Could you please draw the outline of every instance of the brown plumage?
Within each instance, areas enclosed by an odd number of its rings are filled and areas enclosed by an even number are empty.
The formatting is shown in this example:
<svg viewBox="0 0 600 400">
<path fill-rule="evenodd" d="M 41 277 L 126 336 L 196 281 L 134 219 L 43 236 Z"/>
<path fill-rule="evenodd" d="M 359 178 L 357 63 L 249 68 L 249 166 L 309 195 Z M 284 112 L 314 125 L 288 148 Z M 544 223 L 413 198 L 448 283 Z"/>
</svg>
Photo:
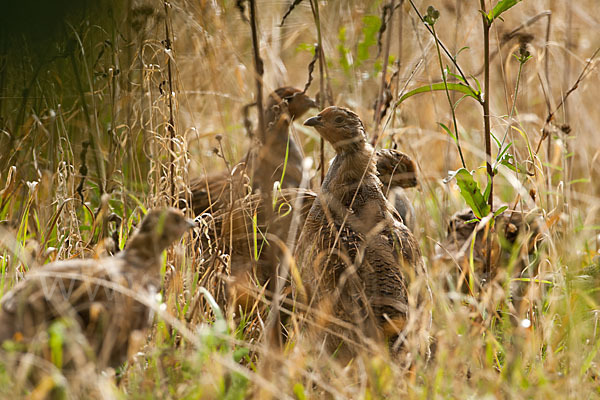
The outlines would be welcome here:
<svg viewBox="0 0 600 400">
<path fill-rule="evenodd" d="M 381 182 L 377 176 L 374 152 L 367 139 L 363 124 L 357 115 L 349 110 L 338 107 L 328 107 L 317 116 L 307 120 L 304 124 L 315 128 L 335 149 L 336 155 L 323 182 L 320 194 L 315 200 L 307 218 L 299 240 L 298 249 L 301 260 L 302 281 L 306 288 L 306 301 L 312 308 L 357 327 L 361 334 L 372 338 L 397 335 L 403 329 L 407 315 L 407 278 L 408 274 L 424 272 L 419 248 L 414 236 L 395 214 L 392 206 L 383 195 Z M 343 328 L 343 335 L 357 339 L 356 335 Z M 303 297 L 302 288 L 297 288 L 298 296 Z M 320 319 L 321 324 L 328 325 L 326 320 Z M 335 324 L 330 324 L 331 329 L 336 329 Z"/>
<path fill-rule="evenodd" d="M 542 238 L 541 231 L 541 222 L 535 213 L 508 209 L 497 216 L 495 226 L 491 233 L 483 227 L 480 231 L 474 232 L 478 226 L 475 215 L 471 209 L 465 209 L 455 213 L 449 220 L 447 236 L 437 251 L 436 258 L 448 261 L 453 260 L 457 262 L 468 271 L 468 266 L 471 242 L 474 236 L 473 255 L 476 271 L 480 278 L 488 280 L 494 276 L 483 276 L 483 264 L 485 257 L 487 235 L 492 234 L 492 247 L 491 260 L 493 265 L 497 267 L 500 263 L 507 264 L 514 246 L 522 246 L 520 250 L 520 257 L 527 259 L 527 254 L 532 254 Z M 519 274 L 523 268 L 519 267 L 513 270 Z M 495 267 L 492 271 L 493 275 L 497 272 Z M 521 266 L 529 264 L 527 263 L 520 263 Z"/>
<path fill-rule="evenodd" d="M 377 151 L 377 169 L 379 177 L 383 185 L 383 193 L 390 201 L 394 206 L 401 217 L 404 224 L 413 232 L 415 227 L 415 212 L 412 204 L 404 192 L 405 189 L 417 186 L 416 165 L 412 159 L 407 155 L 395 149 L 381 149 Z"/>
<path fill-rule="evenodd" d="M 222 252 L 231 255 L 231 275 L 228 287 L 229 294 L 241 298 L 233 301 L 251 306 L 254 301 L 252 294 L 259 291 L 257 284 L 263 286 L 269 280 L 271 271 L 262 258 L 254 259 L 252 218 L 255 214 L 259 216 L 265 214 L 263 198 L 259 193 L 253 195 L 237 200 L 232 207 L 218 210 L 214 215 L 210 232 L 214 243 L 220 238 L 225 238 L 222 244 Z M 293 245 L 296 241 L 314 201 L 317 195 L 309 189 L 297 188 L 285 188 L 278 192 L 275 203 L 273 219 L 269 221 L 259 221 L 258 231 L 276 236 L 285 245 Z M 381 149 L 377 151 L 377 171 L 384 185 L 384 191 L 389 190 L 395 200 L 394 204 L 400 215 L 407 225 L 414 220 L 414 212 L 408 198 L 399 189 L 416 186 L 415 164 L 407 155 L 396 150 Z M 291 224 L 294 224 L 295 236 L 289 237 Z M 275 244 L 277 255 L 281 255 L 278 248 Z M 298 204 L 299 210 L 294 209 Z"/>
<path fill-rule="evenodd" d="M 271 190 L 274 181 L 281 181 L 281 187 L 298 187 L 302 176 L 301 162 L 302 156 L 300 149 L 293 139 L 289 134 L 289 128 L 291 121 L 297 119 L 310 109 L 318 106 L 315 102 L 300 90 L 292 87 L 281 87 L 269 95 L 265 108 L 266 142 L 262 144 L 256 140 L 244 158 L 230 171 L 220 171 L 201 177 L 192 179 L 190 183 L 191 197 L 191 205 L 196 215 L 206 212 L 213 212 L 232 202 L 245 196 L 252 187 L 256 188 L 259 182 L 268 187 L 260 189 Z M 287 162 L 283 182 L 281 179 L 287 150 Z M 250 179 L 255 176 L 260 178 L 251 183 Z"/>
<path fill-rule="evenodd" d="M 138 300 L 154 301 L 154 296 L 160 288 L 160 254 L 195 223 L 186 219 L 180 211 L 175 209 L 151 210 L 145 217 L 136 233 L 131 237 L 124 251 L 115 256 L 101 259 L 76 259 L 48 264 L 30 272 L 23 281 L 19 283 L 3 297 L 0 312 L 0 343 L 9 339 L 28 343 L 44 336 L 53 323 L 65 318 L 78 324 L 92 350 L 96 355 L 97 367 L 102 368 L 109 366 L 115 367 L 123 363 L 135 348 L 141 334 L 151 323 L 151 313 L 147 306 Z"/>
</svg>

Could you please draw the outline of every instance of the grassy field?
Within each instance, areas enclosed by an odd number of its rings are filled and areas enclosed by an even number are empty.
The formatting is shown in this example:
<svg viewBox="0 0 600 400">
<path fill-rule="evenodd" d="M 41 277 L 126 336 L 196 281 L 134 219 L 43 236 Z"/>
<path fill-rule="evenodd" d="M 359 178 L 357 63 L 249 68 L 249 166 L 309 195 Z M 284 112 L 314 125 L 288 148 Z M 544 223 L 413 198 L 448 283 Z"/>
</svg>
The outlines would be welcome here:
<svg viewBox="0 0 600 400">
<path fill-rule="evenodd" d="M 416 210 L 416 232 L 428 271 L 432 322 L 426 333 L 433 346 L 427 353 L 408 341 L 399 358 L 367 350 L 346 366 L 315 348 L 298 325 L 302 313 L 291 313 L 289 341 L 281 351 L 272 347 L 264 330 L 269 311 L 265 296 L 253 312 L 244 316 L 224 300 L 229 258 L 197 235 L 187 236 L 164 255 L 164 290 L 155 327 L 131 362 L 118 371 L 98 372 L 93 367 L 64 374 L 55 355 L 65 346 L 77 345 L 75 338 L 59 334 L 58 345 L 23 358 L 9 344 L 0 349 L 0 397 L 41 399 L 51 395 L 65 398 L 364 398 L 598 398 L 600 363 L 598 329 L 600 270 L 600 157 L 597 50 L 600 46 L 600 4 L 595 0 L 522 0 L 490 24 L 488 58 L 480 2 L 455 0 L 408 1 L 335 0 L 321 1 L 257 0 L 259 54 L 264 62 L 263 93 L 284 85 L 305 87 L 317 42 L 321 41 L 324 59 L 322 74 L 317 61 L 308 95 L 330 90 L 331 103 L 356 110 L 379 147 L 397 146 L 417 162 L 419 186 L 408 194 Z M 174 204 L 193 176 L 235 165 L 251 144 L 243 121 L 243 106 L 256 100 L 255 64 L 248 3 L 229 0 L 159 0 L 27 2 L 4 7 L 0 23 L 0 297 L 21 280 L 27 271 L 48 262 L 76 257 L 100 257 L 111 244 L 122 247 L 147 208 Z M 486 136 L 494 171 L 493 201 L 531 210 L 538 218 L 541 240 L 529 255 L 522 241 L 498 262 L 495 276 L 483 282 L 479 264 L 439 257 L 451 214 L 468 206 L 450 172 L 466 167 L 482 192 L 486 187 Z M 314 169 L 335 154 L 327 143 L 322 156 L 317 132 L 296 122 L 292 130 L 314 162 L 312 186 L 318 190 L 321 172 Z M 384 81 L 392 100 L 381 121 L 375 121 L 373 110 Z M 431 30 L 420 18 L 432 4 L 440 13 Z M 402 97 L 436 83 L 441 90 Z M 487 0 L 481 2 L 489 14 L 498 1 Z M 443 70 L 449 86 L 461 89 L 444 91 Z M 250 110 L 250 121 L 257 126 L 255 109 Z M 291 3 L 299 3 L 284 20 Z M 388 19 L 389 5 L 398 6 Z"/>
</svg>

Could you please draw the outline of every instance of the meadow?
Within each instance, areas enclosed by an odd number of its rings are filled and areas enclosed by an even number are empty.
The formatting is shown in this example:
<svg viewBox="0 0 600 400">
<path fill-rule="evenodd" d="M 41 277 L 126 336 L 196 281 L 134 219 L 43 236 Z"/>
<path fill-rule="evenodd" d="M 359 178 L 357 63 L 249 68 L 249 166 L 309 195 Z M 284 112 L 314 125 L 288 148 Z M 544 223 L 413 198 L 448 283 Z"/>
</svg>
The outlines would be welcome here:
<svg viewBox="0 0 600 400">
<path fill-rule="evenodd" d="M 597 398 L 600 367 L 598 328 L 600 269 L 600 156 L 598 88 L 600 5 L 596 0 L 480 1 L 442 0 L 264 0 L 248 1 L 214 0 L 41 1 L 30 0 L 5 6 L 0 21 L 0 299 L 31 270 L 55 260 L 100 257 L 123 246 L 147 209 L 176 204 L 194 176 L 233 167 L 253 144 L 252 133 L 258 124 L 257 107 L 245 107 L 257 100 L 257 79 L 263 97 L 281 85 L 303 88 L 321 104 L 348 107 L 360 116 L 377 147 L 401 149 L 416 161 L 419 186 L 407 193 L 416 212 L 415 231 L 428 272 L 431 323 L 426 332 L 432 347 L 425 352 L 408 342 L 400 358 L 366 351 L 344 365 L 314 346 L 302 333 L 302 310 L 291 309 L 286 328 L 288 340 L 281 349 L 273 346 L 265 330 L 271 302 L 263 287 L 250 312 L 242 312 L 226 299 L 230 257 L 206 236 L 211 216 L 199 216 L 200 227 L 167 251 L 162 262 L 163 292 L 156 305 L 156 321 L 138 353 L 119 370 L 98 371 L 93 366 L 66 374 L 60 369 L 63 350 L 80 343 L 60 329 L 49 333 L 50 345 L 23 358 L 16 347 L 6 343 L 0 350 L 0 398 L 163 398 L 167 399 L 318 398 Z M 471 244 L 461 260 L 443 251 L 451 215 L 467 207 L 474 210 L 480 235 L 490 234 L 489 213 L 504 204 L 530 212 L 537 220 L 535 244 L 521 237 L 496 262 L 492 276 L 477 261 Z M 310 186 L 316 191 L 334 151 L 313 129 L 296 120 L 290 130 L 312 162 Z"/>
</svg>

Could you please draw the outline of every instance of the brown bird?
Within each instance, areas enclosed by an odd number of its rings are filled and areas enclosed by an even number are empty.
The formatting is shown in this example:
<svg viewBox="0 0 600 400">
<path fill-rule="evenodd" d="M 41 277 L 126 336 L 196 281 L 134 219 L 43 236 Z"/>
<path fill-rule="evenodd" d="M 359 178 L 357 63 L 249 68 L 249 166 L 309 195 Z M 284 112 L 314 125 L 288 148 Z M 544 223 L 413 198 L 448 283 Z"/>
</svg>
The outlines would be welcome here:
<svg viewBox="0 0 600 400">
<path fill-rule="evenodd" d="M 468 266 L 470 254 L 471 242 L 474 237 L 473 252 L 473 258 L 476 271 L 481 279 L 488 280 L 494 277 L 497 272 L 497 267 L 501 263 L 508 265 L 511 254 L 515 249 L 519 249 L 521 259 L 526 260 L 517 264 L 513 271 L 519 275 L 525 265 L 529 264 L 527 256 L 533 253 L 542 239 L 541 229 L 542 223 L 534 213 L 508 209 L 497 216 L 493 231 L 483 228 L 476 231 L 478 227 L 477 219 L 471 209 L 465 209 L 455 213 L 449 220 L 447 235 L 441 246 L 436 249 L 436 258 L 447 261 L 455 261 L 468 272 Z M 491 276 L 486 276 L 483 272 L 483 264 L 486 257 L 486 237 L 492 233 L 491 259 L 493 267 Z"/>
<path fill-rule="evenodd" d="M 377 151 L 377 169 L 379 177 L 383 184 L 383 193 L 390 201 L 394 206 L 402 219 L 403 223 L 413 232 L 415 227 L 415 213 L 414 208 L 405 193 L 404 189 L 417 186 L 416 165 L 412 159 L 407 155 L 395 149 L 381 149 Z"/>
<path fill-rule="evenodd" d="M 232 207 L 218 210 L 210 221 L 213 225 L 209 232 L 213 243 L 217 243 L 219 238 L 224 238 L 222 245 L 223 253 L 231 255 L 231 275 L 228 288 L 230 293 L 241 298 L 238 304 L 252 305 L 253 301 L 252 293 L 260 292 L 260 288 L 254 282 L 261 286 L 265 285 L 269 279 L 271 270 L 265 266 L 260 257 L 256 260 L 254 254 L 253 215 L 265 215 L 264 204 L 264 197 L 258 193 L 236 201 Z M 257 227 L 260 232 L 270 234 L 278 238 L 280 242 L 286 245 L 294 245 L 317 195 L 309 189 L 299 188 L 285 188 L 278 192 L 274 207 L 269 205 L 275 211 L 271 221 L 265 221 Z M 410 157 L 398 150 L 382 149 L 376 151 L 378 174 L 384 186 L 384 193 L 389 190 L 395 201 L 394 205 L 404 221 L 414 222 L 414 211 L 409 200 L 400 190 L 417 185 L 414 161 Z M 289 238 L 290 231 L 294 232 L 295 236 Z"/>
<path fill-rule="evenodd" d="M 192 220 L 188 220 L 178 209 L 151 210 L 145 217 L 136 233 L 130 238 L 125 250 L 116 256 L 99 259 L 76 259 L 51 263 L 30 272 L 23 281 L 19 283 L 3 297 L 0 312 L 0 343 L 9 339 L 26 344 L 44 338 L 48 330 L 59 321 L 69 320 L 77 324 L 95 355 L 98 368 L 117 367 L 125 361 L 129 355 L 135 352 L 145 329 L 151 324 L 151 310 L 147 307 L 147 302 L 155 302 L 154 298 L 160 287 L 160 256 L 163 251 L 195 224 Z"/>
<path fill-rule="evenodd" d="M 265 108 L 266 138 L 266 143 L 255 143 L 240 163 L 235 166 L 231 171 L 221 171 L 191 180 L 190 184 L 191 196 L 191 206 L 197 216 L 205 212 L 213 212 L 247 194 L 249 185 L 256 189 L 259 180 L 264 186 L 268 186 L 262 190 L 271 190 L 274 181 L 280 181 L 282 187 L 298 187 L 302 176 L 301 162 L 302 156 L 300 149 L 293 139 L 289 134 L 289 127 L 292 121 L 300 117 L 311 108 L 317 108 L 317 103 L 300 90 L 292 87 L 281 87 L 269 95 Z M 251 177 L 261 177 L 254 182 L 250 183 Z M 285 174 L 282 179 L 284 163 L 285 165 Z"/>
<path fill-rule="evenodd" d="M 321 192 L 312 205 L 299 240 L 298 248 L 301 264 L 302 281 L 306 288 L 306 302 L 312 310 L 316 310 L 322 324 L 336 330 L 335 324 L 329 324 L 322 315 L 328 315 L 347 323 L 341 334 L 357 341 L 362 334 L 372 338 L 394 337 L 403 329 L 407 316 L 407 276 L 425 272 L 418 243 L 408 228 L 396 217 L 393 207 L 383 195 L 381 182 L 377 175 L 374 151 L 368 141 L 363 123 L 355 113 L 343 108 L 333 106 L 325 109 L 317 116 L 306 120 L 304 124 L 315 128 L 321 136 L 333 145 L 336 155 L 322 184 Z M 349 327 L 358 327 L 360 332 L 358 336 L 348 331 Z M 328 347 L 337 346 L 336 340 L 328 339 Z M 302 288 L 297 288 L 299 298 L 303 297 Z"/>
</svg>

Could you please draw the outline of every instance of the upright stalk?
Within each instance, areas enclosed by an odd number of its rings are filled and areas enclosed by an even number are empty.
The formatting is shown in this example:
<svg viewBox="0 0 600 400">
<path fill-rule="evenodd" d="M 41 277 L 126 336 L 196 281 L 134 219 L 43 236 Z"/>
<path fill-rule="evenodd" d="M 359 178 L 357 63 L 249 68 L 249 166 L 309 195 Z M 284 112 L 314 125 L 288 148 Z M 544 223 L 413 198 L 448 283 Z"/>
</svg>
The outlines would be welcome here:
<svg viewBox="0 0 600 400">
<path fill-rule="evenodd" d="M 490 187 L 488 202 L 491 211 L 493 212 L 493 172 L 491 162 L 491 138 L 490 115 L 490 108 L 489 104 L 490 100 L 489 63 L 489 34 L 491 23 L 487 16 L 485 4 L 485 0 L 480 0 L 480 5 L 482 13 L 482 19 L 484 39 L 484 97 L 482 105 L 483 107 L 485 148 L 486 156 L 486 166 L 489 189 Z M 491 269 L 491 235 L 488 234 L 485 269 L 485 272 L 489 273 Z"/>
<path fill-rule="evenodd" d="M 389 21 L 387 26 L 386 41 L 384 49 L 382 74 L 381 79 L 381 83 L 375 107 L 375 116 L 374 120 L 375 124 L 375 135 L 373 139 L 373 144 L 376 143 L 379 135 L 378 131 L 381 118 L 381 114 L 380 110 L 382 105 L 383 100 L 383 96 L 386 85 L 386 79 L 387 71 L 389 60 L 389 51 L 391 43 L 391 37 L 393 29 L 393 15 L 395 8 L 395 0 L 391 0 L 389 5 L 390 9 Z"/>
<path fill-rule="evenodd" d="M 261 256 L 267 263 L 270 268 L 271 279 L 269 281 L 268 288 L 273 297 L 272 308 L 267 321 L 267 339 L 274 349 L 281 349 L 282 345 L 282 341 L 280 327 L 280 314 L 278 300 L 278 293 L 280 292 L 279 283 L 278 264 L 274 249 L 275 243 L 269 243 L 265 249 L 265 254 Z M 256 89 L 256 102 L 258 113 L 258 121 L 259 137 L 262 143 L 266 143 L 266 128 L 264 118 L 263 99 L 263 95 L 262 91 L 263 87 L 262 77 L 264 73 L 263 63 L 260 54 L 260 44 L 258 38 L 258 20 L 256 8 L 256 0 L 249 0 L 250 4 L 250 24 L 251 26 L 254 58 Z M 253 176 L 252 179 L 257 183 L 263 197 L 263 204 L 272 204 L 272 198 L 271 196 L 272 188 L 267 186 L 268 177 L 264 176 Z M 264 223 L 267 228 L 269 224 L 273 219 L 273 211 L 271 207 L 265 205 L 264 210 Z M 255 226 L 254 228 L 255 232 L 259 228 Z"/>
<path fill-rule="evenodd" d="M 257 31 L 256 0 L 250 0 L 250 19 L 254 57 L 256 92 L 256 101 L 258 113 L 258 119 L 259 137 L 264 144 L 266 142 L 266 138 L 263 103 L 262 82 L 262 77 L 264 72 L 263 63 L 260 54 L 260 49 L 258 39 Z"/>
<path fill-rule="evenodd" d="M 325 88 L 324 58 L 324 54 L 322 46 L 322 40 L 320 24 L 320 20 L 318 0 L 311 0 L 310 2 L 317 31 L 317 49 L 319 57 L 319 76 L 320 80 L 319 85 L 320 94 L 319 99 L 319 109 L 322 110 L 326 103 L 326 98 L 327 96 Z M 321 179 L 321 184 L 324 180 L 325 174 L 324 147 L 324 140 L 321 136 L 320 141 L 320 157 Z"/>
<path fill-rule="evenodd" d="M 460 144 L 459 134 L 458 131 L 456 118 L 455 107 L 450 95 L 448 88 L 447 83 L 446 73 L 444 69 L 441 56 L 440 47 L 436 31 L 434 25 L 431 26 L 433 34 L 435 40 L 438 59 L 443 80 L 445 87 L 445 91 L 450 107 L 453 121 L 454 131 L 456 142 L 457 147 L 461 161 L 463 167 L 466 168 L 466 165 Z"/>
<path fill-rule="evenodd" d="M 173 99 L 172 69 L 171 66 L 172 50 L 169 27 L 169 15 L 168 10 L 170 6 L 166 0 L 164 1 L 165 17 L 165 50 L 167 54 L 167 67 L 169 91 L 168 95 L 169 119 L 167 128 L 169 133 L 170 152 L 169 156 L 170 172 L 171 202 L 175 202 L 175 167 L 173 158 L 175 153 L 175 133 L 174 122 Z"/>
</svg>

